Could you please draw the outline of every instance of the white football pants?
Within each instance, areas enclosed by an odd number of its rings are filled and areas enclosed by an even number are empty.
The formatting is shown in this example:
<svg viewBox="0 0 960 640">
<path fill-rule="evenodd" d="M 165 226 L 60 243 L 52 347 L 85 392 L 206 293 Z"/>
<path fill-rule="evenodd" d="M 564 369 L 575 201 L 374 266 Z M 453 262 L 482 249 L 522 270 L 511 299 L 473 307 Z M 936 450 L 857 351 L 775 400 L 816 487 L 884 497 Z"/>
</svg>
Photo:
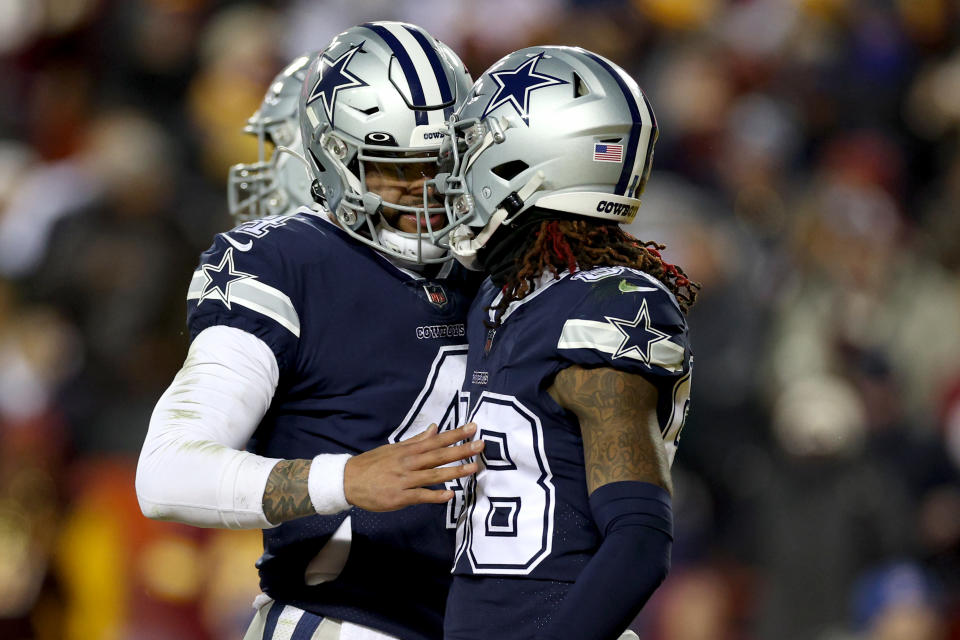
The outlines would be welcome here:
<svg viewBox="0 0 960 640">
<path fill-rule="evenodd" d="M 363 626 L 348 622 L 323 617 L 290 605 L 279 603 L 261 594 L 253 604 L 258 607 L 253 620 L 242 640 L 399 640 L 394 636 Z"/>
</svg>

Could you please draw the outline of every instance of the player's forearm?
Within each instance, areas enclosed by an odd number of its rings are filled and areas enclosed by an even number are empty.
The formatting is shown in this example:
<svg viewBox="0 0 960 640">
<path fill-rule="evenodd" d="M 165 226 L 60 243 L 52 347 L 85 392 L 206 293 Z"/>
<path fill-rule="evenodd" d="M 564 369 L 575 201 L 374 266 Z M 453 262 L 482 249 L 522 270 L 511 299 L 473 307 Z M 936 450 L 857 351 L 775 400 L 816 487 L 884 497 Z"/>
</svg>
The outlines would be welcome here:
<svg viewBox="0 0 960 640">
<path fill-rule="evenodd" d="M 192 427 L 203 415 L 203 409 L 183 409 L 176 397 L 176 387 L 171 387 L 157 404 L 138 464 L 136 479 L 137 496 L 145 516 L 155 519 L 176 521 L 196 526 L 234 528 L 259 528 L 272 526 L 263 516 L 260 501 L 267 478 L 277 461 L 233 448 Z"/>
<path fill-rule="evenodd" d="M 661 487 L 643 482 L 616 482 L 601 487 L 590 496 L 591 509 L 603 540 L 594 556 L 581 573 L 546 630 L 536 640 L 582 640 L 586 638 L 601 640 L 614 640 L 626 628 L 669 572 L 672 543 L 672 516 L 670 495 Z M 590 616 L 584 616 L 583 611 L 591 611 Z"/>
<path fill-rule="evenodd" d="M 279 460 L 264 457 L 242 450 L 212 426 L 223 417 L 211 414 L 209 395 L 205 406 L 191 399 L 192 393 L 186 393 L 182 383 L 175 382 L 157 403 L 138 463 L 136 478 L 137 496 L 144 515 L 153 519 L 170 520 L 196 526 L 234 528 L 264 528 L 272 525 L 264 516 L 261 503 L 268 477 Z"/>
<path fill-rule="evenodd" d="M 351 456 L 347 454 L 322 454 L 311 459 L 282 460 L 272 469 L 263 492 L 262 505 L 264 516 L 273 524 L 316 514 L 334 514 L 350 508 L 344 493 L 344 467 Z"/>
<path fill-rule="evenodd" d="M 259 528 L 272 526 L 264 516 L 261 503 L 268 477 L 278 460 L 259 456 L 242 450 L 269 406 L 278 378 L 276 362 L 270 348 L 251 334 L 226 327 L 214 327 L 204 331 L 194 340 L 183 367 L 155 407 L 137 468 L 136 488 L 142 510 L 148 517 L 201 526 L 236 528 Z"/>
<path fill-rule="evenodd" d="M 267 480 L 262 502 L 263 511 L 266 518 L 272 523 L 278 523 L 316 513 L 310 498 L 308 484 L 311 460 L 298 459 L 296 460 L 282 460 L 273 468 Z"/>
<path fill-rule="evenodd" d="M 621 532 L 608 539 L 584 570 L 561 604 L 560 608 L 545 632 L 537 636 L 537 640 L 615 640 L 629 625 L 666 576 L 670 565 L 671 539 L 661 532 L 647 529 L 633 532 Z"/>
</svg>

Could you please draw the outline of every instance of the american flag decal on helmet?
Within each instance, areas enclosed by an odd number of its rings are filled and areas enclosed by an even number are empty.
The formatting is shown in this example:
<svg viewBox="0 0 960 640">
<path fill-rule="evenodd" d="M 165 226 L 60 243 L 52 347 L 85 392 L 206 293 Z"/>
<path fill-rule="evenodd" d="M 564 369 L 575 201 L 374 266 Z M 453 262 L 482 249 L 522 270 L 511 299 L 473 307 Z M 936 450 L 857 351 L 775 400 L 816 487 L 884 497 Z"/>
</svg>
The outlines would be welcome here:
<svg viewBox="0 0 960 640">
<path fill-rule="evenodd" d="M 622 162 L 623 158 L 623 145 L 615 144 L 606 144 L 596 143 L 594 146 L 593 160 L 603 162 Z"/>
</svg>

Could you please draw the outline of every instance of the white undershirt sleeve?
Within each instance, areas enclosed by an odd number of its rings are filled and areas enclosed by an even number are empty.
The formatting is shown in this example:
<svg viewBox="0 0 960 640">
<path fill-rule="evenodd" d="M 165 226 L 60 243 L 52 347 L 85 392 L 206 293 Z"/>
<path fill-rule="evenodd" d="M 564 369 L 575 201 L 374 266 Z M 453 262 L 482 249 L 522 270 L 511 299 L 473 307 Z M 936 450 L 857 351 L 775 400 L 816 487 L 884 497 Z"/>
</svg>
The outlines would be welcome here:
<svg viewBox="0 0 960 640">
<path fill-rule="evenodd" d="M 142 512 L 149 518 L 176 521 L 196 526 L 231 528 L 269 528 L 273 526 L 263 515 L 262 501 L 267 479 L 278 459 L 262 457 L 242 450 L 268 410 L 279 380 L 279 370 L 274 353 L 262 340 L 244 330 L 223 326 L 204 329 L 192 342 L 184 365 L 155 407 L 137 467 L 136 490 Z"/>
</svg>

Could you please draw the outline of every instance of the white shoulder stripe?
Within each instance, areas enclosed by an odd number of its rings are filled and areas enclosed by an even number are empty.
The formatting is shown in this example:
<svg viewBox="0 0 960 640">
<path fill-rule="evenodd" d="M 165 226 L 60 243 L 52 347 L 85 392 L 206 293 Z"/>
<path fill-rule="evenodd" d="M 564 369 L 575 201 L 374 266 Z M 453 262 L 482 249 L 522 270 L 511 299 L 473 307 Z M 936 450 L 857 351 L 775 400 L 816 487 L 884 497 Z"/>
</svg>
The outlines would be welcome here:
<svg viewBox="0 0 960 640">
<path fill-rule="evenodd" d="M 206 279 L 202 271 L 198 268 L 193 274 L 188 290 L 187 300 L 199 298 L 200 294 L 205 287 Z"/>
<path fill-rule="evenodd" d="M 645 360 L 634 350 L 626 351 L 617 356 L 624 341 L 624 335 L 608 322 L 571 319 L 565 322 L 557 345 L 557 349 L 590 349 L 622 358 L 628 358 L 642 362 Z M 649 364 L 658 366 L 672 372 L 682 371 L 684 356 L 684 348 L 668 340 L 659 340 L 650 345 Z"/>
<path fill-rule="evenodd" d="M 232 283 L 229 289 L 229 305 L 238 304 L 272 319 L 299 338 L 300 334 L 300 323 L 298 313 L 287 295 L 275 288 L 251 278 L 246 278 Z M 207 302 L 211 304 L 227 304 L 219 298 L 212 296 L 202 297 L 207 284 L 207 278 L 200 268 L 194 274 L 188 290 L 187 300 L 201 300 L 200 304 Z"/>
<path fill-rule="evenodd" d="M 278 602 L 274 602 L 273 606 L 284 606 L 278 618 L 271 638 L 263 640 L 290 640 L 300 620 L 304 614 L 304 610 L 291 605 L 284 605 Z"/>
</svg>

